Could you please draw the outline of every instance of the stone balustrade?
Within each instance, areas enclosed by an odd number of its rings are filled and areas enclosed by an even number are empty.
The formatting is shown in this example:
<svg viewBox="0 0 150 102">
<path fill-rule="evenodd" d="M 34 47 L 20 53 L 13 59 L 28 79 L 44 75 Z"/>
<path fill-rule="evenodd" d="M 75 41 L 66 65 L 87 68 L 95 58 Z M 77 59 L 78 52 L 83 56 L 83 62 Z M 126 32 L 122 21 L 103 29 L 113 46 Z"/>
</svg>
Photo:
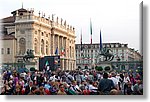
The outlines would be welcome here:
<svg viewBox="0 0 150 102">
<path fill-rule="evenodd" d="M 75 34 L 75 28 L 72 26 L 67 24 L 65 19 L 63 22 L 63 19 L 58 17 L 55 19 L 54 15 L 52 15 L 52 19 L 50 19 L 50 15 L 48 18 L 45 18 L 45 14 L 41 16 L 40 15 L 38 16 L 34 15 L 34 12 L 32 11 L 28 11 L 30 12 L 25 13 L 27 14 L 21 15 L 16 14 L 16 21 L 14 22 L 21 22 L 29 20 L 27 21 L 33 21 L 43 23 L 49 26 L 51 26 L 55 28 L 61 29 L 62 31 L 62 29 L 67 32 L 74 34 Z"/>
</svg>

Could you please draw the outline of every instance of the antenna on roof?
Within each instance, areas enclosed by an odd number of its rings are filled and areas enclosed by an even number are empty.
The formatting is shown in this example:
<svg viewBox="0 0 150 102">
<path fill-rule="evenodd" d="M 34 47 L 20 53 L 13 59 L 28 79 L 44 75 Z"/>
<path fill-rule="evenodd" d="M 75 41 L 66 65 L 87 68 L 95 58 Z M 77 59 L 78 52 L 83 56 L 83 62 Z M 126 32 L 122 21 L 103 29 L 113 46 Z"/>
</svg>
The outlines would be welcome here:
<svg viewBox="0 0 150 102">
<path fill-rule="evenodd" d="M 23 8 L 23 1 L 22 3 L 22 10 Z"/>
</svg>

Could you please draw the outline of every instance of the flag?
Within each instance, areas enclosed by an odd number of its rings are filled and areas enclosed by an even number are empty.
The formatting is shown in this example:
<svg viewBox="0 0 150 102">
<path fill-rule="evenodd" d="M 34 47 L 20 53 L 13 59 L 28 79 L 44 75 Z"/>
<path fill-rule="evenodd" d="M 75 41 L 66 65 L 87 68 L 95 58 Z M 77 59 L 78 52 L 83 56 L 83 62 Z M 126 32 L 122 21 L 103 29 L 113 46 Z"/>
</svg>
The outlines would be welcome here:
<svg viewBox="0 0 150 102">
<path fill-rule="evenodd" d="M 58 46 L 55 51 L 55 54 L 58 55 Z"/>
<path fill-rule="evenodd" d="M 83 52 L 82 43 L 82 28 L 81 30 L 81 56 L 83 56 Z"/>
<path fill-rule="evenodd" d="M 48 61 L 46 61 L 45 66 L 46 69 L 49 64 Z"/>
<path fill-rule="evenodd" d="M 62 46 L 61 52 L 61 56 L 63 56 L 65 53 L 64 48 Z"/>
<path fill-rule="evenodd" d="M 90 28 L 91 40 L 91 45 L 92 43 L 92 23 L 90 18 Z"/>
<path fill-rule="evenodd" d="M 101 51 L 103 47 L 102 46 L 102 41 L 101 30 L 100 31 L 100 51 Z"/>
<path fill-rule="evenodd" d="M 56 60 L 54 60 L 54 64 L 58 64 L 58 61 Z"/>
</svg>

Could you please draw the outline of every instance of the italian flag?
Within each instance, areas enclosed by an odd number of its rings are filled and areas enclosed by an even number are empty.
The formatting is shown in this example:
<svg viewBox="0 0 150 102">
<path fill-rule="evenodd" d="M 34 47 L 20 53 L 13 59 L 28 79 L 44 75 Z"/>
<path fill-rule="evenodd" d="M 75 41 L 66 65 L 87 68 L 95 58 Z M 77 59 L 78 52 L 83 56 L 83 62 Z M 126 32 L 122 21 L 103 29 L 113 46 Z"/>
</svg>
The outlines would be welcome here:
<svg viewBox="0 0 150 102">
<path fill-rule="evenodd" d="M 61 56 L 64 56 L 65 52 L 63 47 L 61 50 Z"/>
<path fill-rule="evenodd" d="M 46 69 L 49 64 L 48 61 L 46 61 L 45 66 Z"/>
<path fill-rule="evenodd" d="M 58 61 L 56 60 L 54 60 L 54 64 L 58 64 Z"/>
</svg>

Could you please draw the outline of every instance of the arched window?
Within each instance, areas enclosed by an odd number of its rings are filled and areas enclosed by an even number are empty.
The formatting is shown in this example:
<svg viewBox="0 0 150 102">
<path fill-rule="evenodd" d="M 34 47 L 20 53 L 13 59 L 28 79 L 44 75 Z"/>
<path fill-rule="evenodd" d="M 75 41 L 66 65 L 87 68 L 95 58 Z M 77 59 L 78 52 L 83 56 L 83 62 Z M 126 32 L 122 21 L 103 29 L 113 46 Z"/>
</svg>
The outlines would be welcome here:
<svg viewBox="0 0 150 102">
<path fill-rule="evenodd" d="M 42 38 L 41 43 L 41 52 L 44 56 L 44 40 Z"/>
<path fill-rule="evenodd" d="M 36 38 L 35 37 L 34 46 L 34 50 L 35 54 L 37 54 L 38 48 L 38 42 Z"/>
<path fill-rule="evenodd" d="M 48 47 L 49 45 L 47 40 L 46 43 L 46 55 L 50 54 L 48 53 L 49 49 Z"/>
<path fill-rule="evenodd" d="M 25 38 L 20 38 L 19 43 L 19 54 L 24 55 L 26 50 L 26 42 Z"/>
</svg>

